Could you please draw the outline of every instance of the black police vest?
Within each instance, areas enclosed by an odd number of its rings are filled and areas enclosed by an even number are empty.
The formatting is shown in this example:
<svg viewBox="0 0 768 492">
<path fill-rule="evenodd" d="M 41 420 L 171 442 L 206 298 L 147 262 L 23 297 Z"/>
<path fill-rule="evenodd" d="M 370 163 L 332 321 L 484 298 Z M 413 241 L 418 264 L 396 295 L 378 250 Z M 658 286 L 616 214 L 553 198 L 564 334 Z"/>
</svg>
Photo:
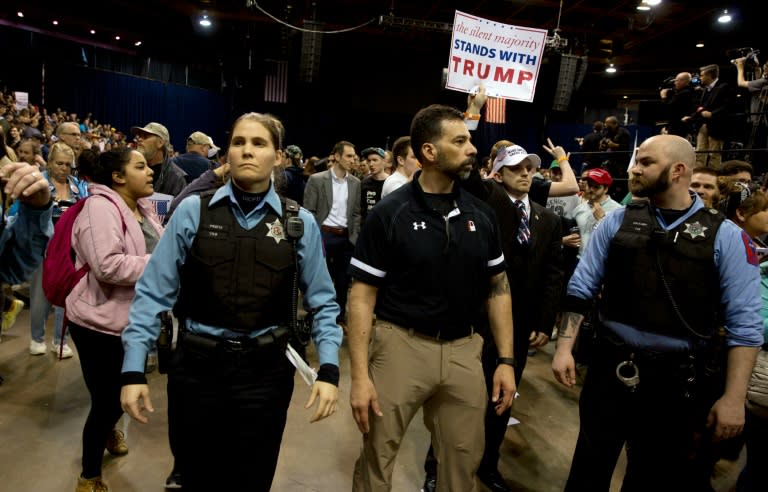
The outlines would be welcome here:
<svg viewBox="0 0 768 492">
<path fill-rule="evenodd" d="M 280 325 L 287 326 L 290 318 L 294 268 L 293 245 L 285 232 L 285 220 L 270 210 L 259 224 L 250 230 L 245 230 L 238 223 L 227 199 L 209 205 L 211 196 L 201 196 L 200 223 L 185 263 L 181 268 L 179 297 L 174 310 L 178 317 L 192 320 L 208 325 L 223 327 L 237 332 L 248 333 L 271 326 Z M 284 211 L 287 203 L 282 202 Z"/>
<path fill-rule="evenodd" d="M 627 205 L 622 224 L 612 241 L 605 266 L 605 275 L 600 307 L 604 319 L 620 322 L 644 331 L 685 339 L 695 337 L 679 319 L 683 318 L 690 328 L 703 336 L 711 336 L 718 324 L 720 309 L 720 293 L 719 276 L 714 260 L 714 243 L 717 232 L 725 217 L 712 209 L 703 208 L 684 221 L 676 228 L 665 232 L 658 224 L 648 203 L 640 202 Z"/>
</svg>

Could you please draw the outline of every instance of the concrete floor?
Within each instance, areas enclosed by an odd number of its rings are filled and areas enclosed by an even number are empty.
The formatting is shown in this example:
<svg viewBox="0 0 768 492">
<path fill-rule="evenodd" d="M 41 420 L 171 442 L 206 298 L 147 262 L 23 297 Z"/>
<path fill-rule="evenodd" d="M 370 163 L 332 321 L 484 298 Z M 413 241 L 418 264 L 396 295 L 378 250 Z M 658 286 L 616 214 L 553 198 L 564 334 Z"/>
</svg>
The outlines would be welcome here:
<svg viewBox="0 0 768 492">
<path fill-rule="evenodd" d="M 51 353 L 41 356 L 29 356 L 29 311 L 25 308 L 12 329 L 3 335 L 0 347 L 0 373 L 5 379 L 0 392 L 0 489 L 9 491 L 66 492 L 74 490 L 79 471 L 81 430 L 88 410 L 89 401 L 77 358 L 60 361 Z M 570 390 L 558 385 L 551 373 L 550 366 L 553 342 L 529 360 L 513 411 L 520 424 L 509 427 L 501 454 L 500 470 L 515 491 L 551 492 L 563 490 L 578 429 L 578 388 Z M 359 452 L 361 439 L 351 415 L 349 404 L 349 364 L 347 348 L 343 345 L 339 411 L 329 419 L 310 425 L 308 421 L 310 414 L 303 406 L 309 394 L 307 386 L 298 377 L 272 490 L 278 492 L 333 492 L 350 490 L 353 466 Z M 165 377 L 155 372 L 149 376 L 155 410 L 148 425 L 122 421 L 131 451 L 123 457 L 104 456 L 104 477 L 113 492 L 160 492 L 171 466 L 171 456 L 167 443 Z M 394 477 L 393 492 L 418 492 L 423 482 L 423 461 L 429 438 L 419 414 L 410 427 L 398 457 Z M 731 491 L 744 456 L 737 462 L 720 462 L 713 483 L 718 492 Z M 623 464 L 622 456 L 611 491 L 619 491 Z"/>
</svg>

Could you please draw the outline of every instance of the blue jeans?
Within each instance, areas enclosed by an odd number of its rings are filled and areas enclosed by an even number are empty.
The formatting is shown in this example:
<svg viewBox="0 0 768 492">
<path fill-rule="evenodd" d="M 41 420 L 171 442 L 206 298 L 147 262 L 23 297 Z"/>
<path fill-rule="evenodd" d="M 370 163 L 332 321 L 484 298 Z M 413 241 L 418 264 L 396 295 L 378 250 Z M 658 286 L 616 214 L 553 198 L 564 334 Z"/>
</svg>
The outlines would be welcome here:
<svg viewBox="0 0 768 492">
<path fill-rule="evenodd" d="M 42 286 L 42 266 L 32 273 L 30 280 L 30 320 L 31 338 L 37 342 L 44 342 L 45 336 L 46 323 L 52 309 L 54 313 L 54 328 L 53 341 L 54 345 L 59 345 L 61 340 L 61 336 L 64 314 L 64 307 L 52 306 L 45 296 Z M 66 334 L 63 342 L 66 342 Z"/>
</svg>

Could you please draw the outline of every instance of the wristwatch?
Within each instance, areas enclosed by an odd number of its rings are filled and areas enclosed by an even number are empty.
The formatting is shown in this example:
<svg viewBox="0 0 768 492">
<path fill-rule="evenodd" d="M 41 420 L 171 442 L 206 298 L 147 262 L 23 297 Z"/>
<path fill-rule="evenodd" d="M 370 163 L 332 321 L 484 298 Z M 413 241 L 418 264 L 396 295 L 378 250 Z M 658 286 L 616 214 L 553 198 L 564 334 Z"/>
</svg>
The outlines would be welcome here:
<svg viewBox="0 0 768 492">
<path fill-rule="evenodd" d="M 516 367 L 517 363 L 515 358 L 513 357 L 498 357 L 497 360 L 497 365 L 504 364 L 509 365 L 513 367 Z"/>
</svg>

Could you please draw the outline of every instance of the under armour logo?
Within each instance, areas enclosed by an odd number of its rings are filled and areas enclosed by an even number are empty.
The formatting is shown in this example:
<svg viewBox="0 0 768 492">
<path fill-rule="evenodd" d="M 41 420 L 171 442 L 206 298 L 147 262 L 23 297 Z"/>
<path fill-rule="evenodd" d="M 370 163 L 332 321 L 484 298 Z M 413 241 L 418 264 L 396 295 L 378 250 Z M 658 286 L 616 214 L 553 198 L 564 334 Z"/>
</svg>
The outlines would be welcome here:
<svg viewBox="0 0 768 492">
<path fill-rule="evenodd" d="M 425 221 L 420 221 L 422 222 L 413 222 L 413 230 L 417 230 L 421 229 L 424 230 L 426 229 L 426 225 Z"/>
</svg>

